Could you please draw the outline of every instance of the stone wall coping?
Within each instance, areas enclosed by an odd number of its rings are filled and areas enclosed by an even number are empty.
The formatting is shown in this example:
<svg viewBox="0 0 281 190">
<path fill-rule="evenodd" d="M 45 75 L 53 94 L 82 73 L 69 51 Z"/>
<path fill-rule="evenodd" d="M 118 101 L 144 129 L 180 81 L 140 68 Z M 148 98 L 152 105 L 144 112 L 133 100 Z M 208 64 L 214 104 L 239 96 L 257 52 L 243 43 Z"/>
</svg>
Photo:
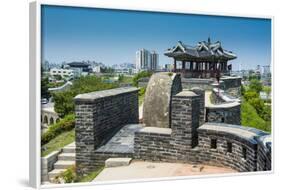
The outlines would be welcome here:
<svg viewBox="0 0 281 190">
<path fill-rule="evenodd" d="M 120 87 L 122 88 L 117 88 L 106 90 L 93 92 L 81 94 L 78 95 L 73 99 L 77 102 L 86 102 L 93 101 L 97 99 L 105 98 L 107 97 L 114 96 L 122 94 L 130 93 L 131 92 L 135 92 L 139 90 L 138 88 L 134 87 Z"/>
<path fill-rule="evenodd" d="M 269 135 L 260 136 L 259 135 L 256 139 L 264 148 L 271 149 L 272 139 L 271 135 L 267 134 Z"/>
<path fill-rule="evenodd" d="M 234 79 L 242 79 L 242 77 L 238 76 L 224 76 L 220 78 L 222 79 L 220 80 Z"/>
<path fill-rule="evenodd" d="M 198 128 L 198 132 L 208 131 L 209 132 L 216 133 L 220 133 L 231 134 L 235 136 L 237 136 L 248 141 L 249 141 L 254 144 L 257 144 L 256 137 L 267 135 L 269 134 L 265 132 L 260 130 L 248 127 L 246 127 L 238 125 L 234 125 L 222 123 L 206 123 L 204 124 Z"/>
<path fill-rule="evenodd" d="M 42 160 L 48 160 L 53 158 L 57 156 L 58 156 L 58 154 L 62 151 L 58 150 L 60 151 L 54 151 L 47 155 L 43 157 L 42 156 Z"/>
<path fill-rule="evenodd" d="M 137 131 L 143 133 L 159 134 L 171 135 L 172 131 L 171 128 L 167 128 L 153 127 L 144 127 L 139 130 Z"/>
<path fill-rule="evenodd" d="M 191 91 L 188 90 L 184 90 L 175 95 L 175 97 L 194 97 L 198 96 L 198 95 Z"/>
<path fill-rule="evenodd" d="M 181 80 L 184 82 L 191 82 L 195 83 L 193 82 L 197 83 L 195 82 L 206 84 L 213 83 L 214 80 L 212 79 L 206 79 L 192 78 L 183 78 L 183 76 Z"/>
<path fill-rule="evenodd" d="M 240 106 L 240 103 L 238 102 L 226 102 L 228 103 L 214 104 L 210 103 L 205 106 L 206 108 L 213 109 L 218 109 L 223 108 L 221 109 L 226 108 L 232 108 L 238 106 Z"/>
</svg>

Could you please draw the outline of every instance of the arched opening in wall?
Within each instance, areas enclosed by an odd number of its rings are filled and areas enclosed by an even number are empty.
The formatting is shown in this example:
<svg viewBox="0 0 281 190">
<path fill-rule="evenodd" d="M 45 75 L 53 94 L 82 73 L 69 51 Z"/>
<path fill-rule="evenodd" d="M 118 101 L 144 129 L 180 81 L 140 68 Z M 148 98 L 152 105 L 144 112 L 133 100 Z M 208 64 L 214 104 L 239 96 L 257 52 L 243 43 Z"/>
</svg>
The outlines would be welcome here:
<svg viewBox="0 0 281 190">
<path fill-rule="evenodd" d="M 44 119 L 43 123 L 45 124 L 48 124 L 48 118 L 45 114 Z"/>
<path fill-rule="evenodd" d="M 54 120 L 52 116 L 50 119 L 50 125 L 54 124 Z"/>
<path fill-rule="evenodd" d="M 57 124 L 60 120 L 58 117 L 56 120 L 56 122 Z"/>
<path fill-rule="evenodd" d="M 223 122 L 224 124 L 225 119 L 223 116 L 221 119 L 222 124 Z"/>
<path fill-rule="evenodd" d="M 231 142 L 227 142 L 227 151 L 228 153 L 232 153 L 232 143 Z"/>
<path fill-rule="evenodd" d="M 244 147 L 242 147 L 242 153 L 243 159 L 247 160 L 245 159 L 247 159 L 247 149 Z"/>
<path fill-rule="evenodd" d="M 217 147 L 217 139 L 211 139 L 211 149 L 216 149 Z"/>
</svg>

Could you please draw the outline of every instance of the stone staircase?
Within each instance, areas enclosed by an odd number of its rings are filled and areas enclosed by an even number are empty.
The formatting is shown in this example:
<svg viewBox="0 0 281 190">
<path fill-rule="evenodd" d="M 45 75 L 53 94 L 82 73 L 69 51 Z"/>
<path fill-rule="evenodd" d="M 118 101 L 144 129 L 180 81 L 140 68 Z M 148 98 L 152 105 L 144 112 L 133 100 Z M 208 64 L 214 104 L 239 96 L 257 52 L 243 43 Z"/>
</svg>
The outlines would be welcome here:
<svg viewBox="0 0 281 190">
<path fill-rule="evenodd" d="M 75 143 L 71 143 L 63 148 L 61 153 L 58 155 L 58 159 L 56 163 L 54 165 L 54 169 L 48 173 L 50 183 L 56 176 L 57 176 L 62 172 L 67 171 L 65 170 L 75 164 Z"/>
</svg>

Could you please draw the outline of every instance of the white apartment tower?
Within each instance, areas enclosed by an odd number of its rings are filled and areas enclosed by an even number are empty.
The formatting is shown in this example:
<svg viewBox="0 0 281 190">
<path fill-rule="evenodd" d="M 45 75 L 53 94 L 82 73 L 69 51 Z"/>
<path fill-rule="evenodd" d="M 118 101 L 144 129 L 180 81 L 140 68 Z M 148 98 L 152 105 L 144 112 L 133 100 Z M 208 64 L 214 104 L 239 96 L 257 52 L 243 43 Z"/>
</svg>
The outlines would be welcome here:
<svg viewBox="0 0 281 190">
<path fill-rule="evenodd" d="M 151 52 L 145 49 L 142 49 L 136 52 L 136 69 L 138 72 L 144 70 L 153 71 L 157 70 L 158 66 L 158 61 L 159 57 L 157 53 L 154 51 Z"/>
</svg>

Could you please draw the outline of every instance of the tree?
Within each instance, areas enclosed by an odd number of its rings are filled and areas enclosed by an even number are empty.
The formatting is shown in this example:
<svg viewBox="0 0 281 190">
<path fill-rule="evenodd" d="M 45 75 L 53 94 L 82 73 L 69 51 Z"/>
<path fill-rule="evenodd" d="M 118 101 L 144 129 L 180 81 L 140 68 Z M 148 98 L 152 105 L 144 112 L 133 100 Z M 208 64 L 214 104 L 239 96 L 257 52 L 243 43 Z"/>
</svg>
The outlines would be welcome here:
<svg viewBox="0 0 281 190">
<path fill-rule="evenodd" d="M 49 82 L 47 77 L 43 77 L 45 78 L 42 78 L 41 83 L 41 98 L 44 98 L 49 99 L 50 97 L 51 96 L 49 91 L 48 90 Z"/>
<path fill-rule="evenodd" d="M 250 81 L 249 89 L 256 92 L 256 93 L 260 93 L 262 90 L 263 89 L 262 84 L 259 80 L 255 79 L 254 79 Z"/>
<path fill-rule="evenodd" d="M 101 78 L 94 76 L 84 76 L 86 77 L 81 77 L 73 82 L 73 84 L 69 90 L 67 91 L 54 93 L 53 96 L 55 104 L 54 106 L 55 110 L 59 115 L 60 117 L 64 117 L 64 116 L 69 114 L 74 113 L 74 109 L 75 107 L 74 102 L 73 100 L 75 96 L 79 94 L 108 89 L 119 87 L 117 83 L 106 83 L 101 80 Z"/>
</svg>

